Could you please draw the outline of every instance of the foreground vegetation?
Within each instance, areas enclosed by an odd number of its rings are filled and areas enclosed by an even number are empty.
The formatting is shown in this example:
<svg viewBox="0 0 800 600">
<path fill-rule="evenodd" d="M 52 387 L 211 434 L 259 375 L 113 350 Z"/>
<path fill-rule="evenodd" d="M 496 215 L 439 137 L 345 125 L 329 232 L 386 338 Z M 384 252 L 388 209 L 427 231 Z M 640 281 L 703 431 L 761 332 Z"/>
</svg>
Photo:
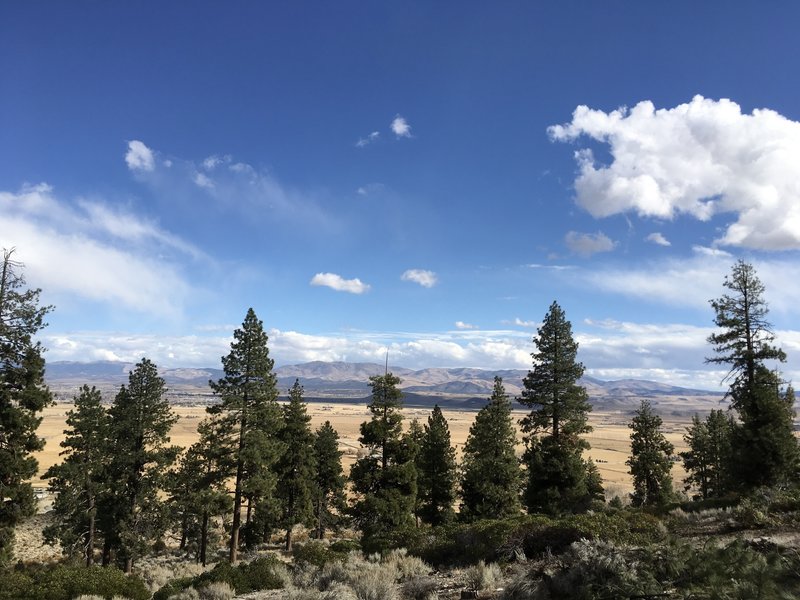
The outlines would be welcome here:
<svg viewBox="0 0 800 600">
<path fill-rule="evenodd" d="M 63 461 L 46 472 L 55 500 L 46 539 L 61 546 L 66 562 L 56 566 L 19 566 L 1 573 L 0 598 L 72 598 L 82 594 L 166 599 L 217 598 L 276 588 L 287 598 L 434 598 L 447 591 L 432 571 L 460 569 L 460 585 L 475 593 L 506 598 L 704 598 L 797 597 L 800 568 L 796 547 L 729 537 L 737 530 L 780 525 L 794 531 L 798 520 L 798 443 L 792 431 L 794 392 L 766 362 L 786 360 L 770 331 L 763 288 L 750 264 L 738 262 L 723 285 L 731 292 L 712 302 L 719 331 L 709 338 L 715 354 L 707 360 L 728 365 L 733 414 L 712 413 L 704 421 L 696 417 L 685 434 L 689 450 L 680 454 L 689 475 L 685 486 L 696 502 L 681 504 L 671 476 L 673 447 L 663 436 L 661 419 L 644 400 L 630 422 L 633 495 L 607 503 L 597 467 L 584 458 L 590 403 L 578 380 L 583 374 L 570 324 L 558 303 L 552 303 L 534 340 L 533 364 L 518 400 L 531 411 L 516 425 L 502 379 L 496 377 L 493 393 L 471 426 L 461 465 L 457 465 L 446 420 L 436 406 L 425 424 L 404 425 L 400 380 L 391 373 L 371 377 L 370 419 L 361 424 L 362 454 L 345 479 L 335 430 L 327 423 L 312 432 L 299 380 L 289 391 L 289 402 L 281 407 L 264 325 L 250 308 L 223 362 L 224 377 L 209 384 L 219 400 L 198 427 L 199 440 L 184 452 L 169 444 L 168 433 L 176 418 L 164 397 L 164 382 L 153 363 L 143 358 L 107 409 L 96 389 L 83 386 L 68 417 Z M 30 453 L 43 445 L 35 433 L 40 411 L 49 402 L 40 347 L 32 341 L 50 307 L 38 307 L 38 290 L 29 291 L 7 251 L 0 281 L 0 417 L 3 421 L 0 461 L 3 503 L 0 512 L 0 558 L 8 562 L 14 525 L 34 510 L 31 486 L 24 482 L 37 468 Z M 164 540 L 169 531 L 180 540 L 175 551 L 196 561 L 198 572 L 158 583 L 140 564 L 169 553 Z M 699 525 L 724 540 L 699 543 Z M 526 448 L 520 460 L 515 454 L 518 424 Z M 317 540 L 294 546 L 299 531 L 309 531 Z M 282 560 L 272 545 L 279 531 L 283 541 Z M 215 560 L 224 542 L 228 560 Z M 333 544 L 352 526 L 353 534 Z"/>
</svg>

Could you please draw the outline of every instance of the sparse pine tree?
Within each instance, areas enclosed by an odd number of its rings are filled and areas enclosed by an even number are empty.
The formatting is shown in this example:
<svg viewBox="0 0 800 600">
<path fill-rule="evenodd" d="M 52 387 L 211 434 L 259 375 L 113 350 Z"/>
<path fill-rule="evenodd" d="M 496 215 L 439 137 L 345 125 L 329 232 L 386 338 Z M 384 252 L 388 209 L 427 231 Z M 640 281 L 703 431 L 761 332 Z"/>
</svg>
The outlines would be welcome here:
<svg viewBox="0 0 800 600">
<path fill-rule="evenodd" d="M 323 539 L 326 529 L 337 527 L 345 505 L 345 496 L 344 492 L 345 480 L 341 461 L 342 453 L 339 449 L 338 441 L 339 435 L 328 420 L 315 431 L 314 444 L 315 464 L 316 468 L 314 492 L 314 518 L 316 526 L 316 539 Z"/>
<path fill-rule="evenodd" d="M 577 361 L 578 343 L 573 339 L 570 321 L 566 320 L 564 312 L 557 303 L 553 302 L 534 340 L 537 351 L 532 353 L 533 367 L 523 381 L 523 390 L 519 402 L 532 408 L 529 415 L 520 421 L 527 449 L 524 458 L 528 478 L 525 495 L 525 501 L 529 511 L 553 513 L 574 512 L 587 509 L 592 498 L 589 488 L 588 463 L 582 459 L 582 452 L 590 446 L 580 435 L 591 431 L 588 421 L 588 414 L 591 410 L 586 390 L 577 383 L 584 372 L 584 366 Z"/>
<path fill-rule="evenodd" d="M 631 496 L 633 506 L 643 506 L 664 505 L 672 499 L 673 495 L 670 458 L 674 451 L 674 447 L 665 437 L 661 430 L 662 420 L 653 410 L 648 400 L 643 400 L 629 426 L 631 430 L 631 454 L 626 463 L 633 478 L 634 491 Z"/>
<path fill-rule="evenodd" d="M 229 438 L 230 423 L 223 419 L 207 418 L 198 425 L 199 440 L 183 453 L 178 468 L 171 474 L 168 489 L 176 523 L 181 533 L 180 550 L 193 549 L 198 562 L 206 566 L 209 547 L 219 542 L 214 533 L 213 522 L 231 511 L 232 501 L 226 487 L 226 482 L 233 473 L 235 466 L 229 448 L 224 442 Z"/>
<path fill-rule="evenodd" d="M 236 464 L 234 476 L 234 499 L 229 554 L 231 563 L 237 562 L 242 525 L 241 518 L 243 500 L 248 499 L 246 522 L 251 542 L 262 538 L 270 531 L 278 516 L 277 505 L 274 496 L 276 481 L 274 466 L 282 452 L 282 445 L 277 438 L 282 416 L 276 400 L 278 395 L 272 360 L 269 356 L 268 339 L 261 322 L 250 307 L 240 329 L 235 330 L 230 353 L 222 358 L 225 376 L 216 382 L 209 382 L 212 390 L 221 401 L 208 409 L 209 414 L 223 416 L 230 421 L 232 434 L 228 441 Z"/>
<path fill-rule="evenodd" d="M 421 442 L 417 461 L 418 469 L 418 494 L 419 514 L 423 521 L 435 526 L 445 524 L 454 519 L 454 505 L 456 497 L 457 469 L 455 451 L 452 445 L 448 423 L 437 403 L 428 419 Z"/>
<path fill-rule="evenodd" d="M 403 445 L 402 447 L 403 459 L 411 462 L 414 467 L 414 480 L 417 491 L 415 498 L 413 511 L 417 525 L 419 525 L 420 518 L 421 502 L 419 488 L 421 449 L 422 440 L 424 435 L 424 430 L 418 419 L 415 418 L 410 422 L 408 431 L 403 436 Z"/>
<path fill-rule="evenodd" d="M 286 551 L 292 551 L 292 531 L 295 525 L 300 524 L 312 525 L 316 460 L 314 449 L 314 436 L 310 426 L 310 419 L 303 397 L 303 388 L 297 379 L 289 392 L 289 401 L 283 410 L 283 425 L 279 436 L 286 448 L 277 464 L 278 478 L 277 496 L 281 504 L 281 524 L 286 530 Z"/>
<path fill-rule="evenodd" d="M 712 410 L 705 420 L 701 420 L 697 415 L 693 416 L 691 424 L 683 438 L 690 450 L 680 453 L 687 475 L 685 482 L 687 491 L 693 489 L 697 490 L 697 497 L 704 499 L 723 496 L 731 489 L 731 480 L 729 470 L 732 464 L 732 438 L 736 425 L 730 415 L 726 415 L 722 410 Z"/>
<path fill-rule="evenodd" d="M 55 497 L 53 508 L 55 522 L 44 530 L 45 539 L 51 542 L 58 540 L 66 555 L 82 555 L 88 567 L 94 563 L 95 550 L 101 540 L 97 528 L 97 504 L 110 482 L 106 480 L 106 470 L 111 456 L 109 444 L 109 416 L 103 405 L 100 390 L 84 385 L 74 400 L 74 407 L 67 413 L 65 439 L 60 443 L 64 450 L 59 454 L 65 457 L 62 462 L 49 468 L 43 477 L 50 480 L 49 488 Z"/>
<path fill-rule="evenodd" d="M 512 517 L 518 515 L 521 509 L 520 498 L 521 473 L 518 460 L 515 454 L 516 436 L 511 413 L 511 404 L 500 377 L 495 377 L 493 392 L 486 405 L 478 413 L 472 425 L 465 445 L 462 466 L 460 518 L 466 521 Z"/>
<path fill-rule="evenodd" d="M 416 475 L 415 468 L 406 451 L 402 433 L 402 394 L 398 387 L 401 380 L 390 372 L 383 376 L 371 376 L 372 400 L 369 406 L 372 418 L 362 424 L 360 442 L 369 454 L 356 462 L 351 469 L 351 480 L 357 497 L 351 509 L 356 524 L 362 533 L 362 546 L 369 551 L 384 549 L 391 544 L 395 534 L 414 525 L 413 512 L 416 495 Z"/>
<path fill-rule="evenodd" d="M 122 386 L 109 411 L 109 433 L 111 457 L 107 469 L 106 479 L 112 487 L 102 498 L 99 511 L 105 534 L 104 562 L 108 561 L 110 549 L 116 551 L 117 562 L 122 565 L 126 573 L 130 573 L 135 559 L 146 552 L 148 543 L 160 537 L 167 526 L 167 515 L 160 494 L 165 487 L 168 470 L 178 454 L 178 447 L 167 446 L 170 431 L 177 419 L 164 396 L 166 383 L 159 375 L 155 364 L 143 358 L 129 374 L 129 386 Z"/>
<path fill-rule="evenodd" d="M 37 473 L 38 463 L 32 454 L 44 448 L 44 440 L 36 435 L 44 407 L 52 403 L 51 395 L 44 383 L 44 366 L 43 349 L 39 342 L 33 342 L 34 335 L 47 325 L 43 320 L 52 307 L 39 305 L 39 289 L 26 289 L 24 277 L 18 272 L 23 265 L 12 260 L 13 250 L 4 250 L 0 267 L 0 433 L 0 529 L 0 564 L 10 560 L 14 536 L 14 528 L 21 520 L 35 513 L 35 500 L 32 487 L 27 481 Z"/>
<path fill-rule="evenodd" d="M 767 319 L 768 308 L 763 296 L 765 290 L 752 265 L 740 260 L 733 266 L 730 276 L 725 278 L 724 286 L 731 292 L 711 301 L 719 332 L 708 337 L 716 355 L 705 361 L 730 366 L 728 377 L 731 381 L 729 393 L 732 408 L 737 411 L 741 424 L 735 431 L 731 467 L 737 481 L 745 490 L 760 486 L 769 486 L 797 479 L 800 454 L 797 441 L 793 434 L 793 407 L 788 400 L 789 390 L 783 390 L 779 375 L 768 368 L 765 361 L 785 362 L 786 354 L 775 345 L 771 325 Z"/>
</svg>

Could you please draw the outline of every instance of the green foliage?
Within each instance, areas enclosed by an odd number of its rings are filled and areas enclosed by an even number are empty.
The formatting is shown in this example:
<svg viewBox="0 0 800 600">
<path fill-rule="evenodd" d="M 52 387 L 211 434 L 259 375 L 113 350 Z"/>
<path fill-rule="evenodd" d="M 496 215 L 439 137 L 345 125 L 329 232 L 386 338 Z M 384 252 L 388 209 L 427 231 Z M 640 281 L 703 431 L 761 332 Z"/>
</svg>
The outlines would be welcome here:
<svg viewBox="0 0 800 600">
<path fill-rule="evenodd" d="M 786 361 L 786 354 L 774 344 L 774 335 L 767 317 L 768 309 L 763 296 L 765 290 L 752 265 L 740 260 L 732 268 L 731 275 L 725 278 L 724 285 L 731 293 L 710 301 L 715 313 L 714 322 L 721 330 L 707 338 L 715 353 L 707 362 L 729 365 L 730 391 L 731 405 L 739 415 L 741 426 L 736 428 L 732 440 L 733 453 L 732 466 L 733 478 L 746 490 L 762 486 L 770 486 L 797 479 L 800 454 L 797 441 L 793 434 L 793 415 L 794 393 L 791 387 L 782 391 L 780 377 L 766 366 L 766 361 Z"/>
<path fill-rule="evenodd" d="M 286 568 L 274 554 L 257 558 L 247 563 L 243 562 L 234 566 L 226 561 L 218 563 L 213 569 L 193 578 L 185 578 L 173 581 L 164 586 L 153 595 L 153 600 L 167 600 L 169 596 L 189 587 L 199 589 L 210 583 L 221 582 L 228 584 L 240 595 L 259 590 L 281 589 L 285 586 L 287 579 Z"/>
<path fill-rule="evenodd" d="M 479 411 L 471 427 L 465 444 L 462 465 L 460 518 L 466 521 L 473 521 L 482 519 L 511 517 L 519 514 L 521 507 L 519 496 L 521 480 L 521 473 L 515 451 L 516 435 L 511 414 L 511 405 L 500 377 L 495 377 L 493 393 L 486 406 Z"/>
<path fill-rule="evenodd" d="M 631 431 L 631 455 L 626 463 L 633 478 L 634 491 L 631 496 L 633 506 L 663 506 L 673 498 L 670 457 L 674 450 L 673 445 L 667 441 L 661 430 L 662 418 L 654 413 L 648 400 L 642 400 L 640 407 L 629 425 Z"/>
<path fill-rule="evenodd" d="M 289 403 L 283 408 L 283 423 L 279 435 L 285 449 L 276 466 L 278 477 L 276 496 L 281 506 L 280 525 L 286 529 L 286 549 L 291 551 L 291 529 L 297 524 L 311 525 L 313 517 L 313 505 L 316 469 L 316 459 L 314 449 L 314 435 L 310 427 L 311 417 L 307 415 L 302 386 L 296 380 L 289 392 Z"/>
<path fill-rule="evenodd" d="M 344 560 L 350 549 L 343 551 L 338 551 L 320 542 L 310 541 L 304 544 L 297 545 L 293 548 L 292 553 L 293 560 L 295 564 L 305 563 L 319 567 L 336 560 Z M 358 543 L 355 547 L 358 548 Z"/>
<path fill-rule="evenodd" d="M 418 494 L 419 514 L 424 522 L 434 525 L 440 525 L 452 521 L 455 515 L 453 506 L 456 499 L 456 482 L 457 478 L 455 450 L 452 446 L 448 424 L 439 406 L 435 405 L 425 427 L 420 446 L 420 452 L 417 460 L 418 470 Z"/>
<path fill-rule="evenodd" d="M 235 330 L 230 353 L 221 359 L 225 376 L 216 382 L 209 381 L 210 388 L 220 399 L 219 403 L 208 408 L 209 414 L 218 415 L 230 423 L 230 434 L 220 442 L 234 458 L 234 497 L 230 544 L 230 560 L 236 562 L 241 534 L 248 544 L 256 543 L 268 537 L 278 518 L 274 497 L 277 480 L 274 467 L 284 448 L 277 437 L 281 424 L 281 412 L 276 400 L 278 396 L 273 360 L 269 357 L 268 338 L 254 311 L 250 307 L 241 327 Z M 247 499 L 254 511 L 248 510 L 248 518 L 252 517 L 242 533 L 241 514 L 243 499 Z"/>
<path fill-rule="evenodd" d="M 368 455 L 358 460 L 351 469 L 351 479 L 357 498 L 350 509 L 357 526 L 362 531 L 362 545 L 365 551 L 378 551 L 389 547 L 395 532 L 414 525 L 413 512 L 416 496 L 416 469 L 402 434 L 401 393 L 397 386 L 400 382 L 399 378 L 390 373 L 383 376 L 371 376 L 372 400 L 369 407 L 373 419 L 361 424 L 361 436 L 359 440 L 368 451 Z"/>
<path fill-rule="evenodd" d="M 683 437 L 690 450 L 680 453 L 687 475 L 685 482 L 687 491 L 693 489 L 697 490 L 696 499 L 705 499 L 724 496 L 730 491 L 733 485 L 730 474 L 732 463 L 732 437 L 736 426 L 731 416 L 727 416 L 720 410 L 712 410 L 705 420 L 701 421 L 697 415 L 693 416 L 691 425 Z"/>
<path fill-rule="evenodd" d="M 102 398 L 98 389 L 84 385 L 74 400 L 74 408 L 67 413 L 65 439 L 61 442 L 63 462 L 48 469 L 44 477 L 50 479 L 49 489 L 55 496 L 53 507 L 56 522 L 44 530 L 45 539 L 51 542 L 58 539 L 65 554 L 85 557 L 87 566 L 93 565 L 95 550 L 102 538 L 96 534 L 97 510 L 98 499 L 105 491 L 108 484 L 107 469 L 110 462 L 110 422 L 108 413 L 101 403 Z"/>
<path fill-rule="evenodd" d="M 342 454 L 338 445 L 339 436 L 328 420 L 318 428 L 314 435 L 315 483 L 313 490 L 314 498 L 314 519 L 316 523 L 316 538 L 323 539 L 326 528 L 337 528 L 341 520 L 340 516 L 345 507 L 345 496 L 344 492 L 345 480 L 343 473 L 341 458 Z"/>
<path fill-rule="evenodd" d="M 147 553 L 151 543 L 162 535 L 167 525 L 165 506 L 159 495 L 166 483 L 166 475 L 178 452 L 177 447 L 168 447 L 170 429 L 177 419 L 164 396 L 165 390 L 164 380 L 158 376 L 156 365 L 147 359 L 142 359 L 130 373 L 128 386 L 122 386 L 109 411 L 110 458 L 105 475 L 108 488 L 97 503 L 100 526 L 105 534 L 105 545 L 116 552 L 118 562 L 129 573 L 134 559 Z"/>
<path fill-rule="evenodd" d="M 44 359 L 41 344 L 32 340 L 36 333 L 46 326 L 44 319 L 52 307 L 39 305 L 40 289 L 25 289 L 25 279 L 18 271 L 22 265 L 12 260 L 13 249 L 4 250 L 0 270 L 0 432 L 0 499 L 0 564 L 10 560 L 14 525 L 35 512 L 35 501 L 32 488 L 27 481 L 37 473 L 38 463 L 32 455 L 43 448 L 44 440 L 35 435 L 41 420 L 40 414 L 44 407 L 52 403 L 52 397 L 44 382 Z"/>
<path fill-rule="evenodd" d="M 523 381 L 523 389 L 519 401 L 533 410 L 520 422 L 527 449 L 523 461 L 527 468 L 527 483 L 524 498 L 529 512 L 541 512 L 557 514 L 587 510 L 593 498 L 600 497 L 595 488 L 602 483 L 595 477 L 590 482 L 589 464 L 582 460 L 582 451 L 590 446 L 580 435 L 591 431 L 588 421 L 588 414 L 591 410 L 586 390 L 577 383 L 584 372 L 584 366 L 577 361 L 578 343 L 573 339 L 571 324 L 558 304 L 553 302 L 533 340 L 537 350 L 532 355 L 534 365 Z"/>
<path fill-rule="evenodd" d="M 0 573 L 0 600 L 70 600 L 82 594 L 106 597 L 118 596 L 134 600 L 149 600 L 150 593 L 142 580 L 135 576 L 127 576 L 117 569 L 110 567 L 84 567 L 60 565 L 54 567 L 49 565 L 19 570 L 7 570 Z"/>
</svg>

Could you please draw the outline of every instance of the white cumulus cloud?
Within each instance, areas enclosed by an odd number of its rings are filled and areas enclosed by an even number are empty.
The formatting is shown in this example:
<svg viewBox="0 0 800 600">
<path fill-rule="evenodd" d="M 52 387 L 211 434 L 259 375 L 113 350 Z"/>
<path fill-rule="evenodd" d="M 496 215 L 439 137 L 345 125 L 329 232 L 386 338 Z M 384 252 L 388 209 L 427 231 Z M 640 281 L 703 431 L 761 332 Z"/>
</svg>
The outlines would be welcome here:
<svg viewBox="0 0 800 600">
<path fill-rule="evenodd" d="M 427 288 L 430 288 L 437 284 L 438 279 L 437 275 L 433 271 L 420 269 L 408 269 L 401 276 L 401 280 L 406 281 L 413 282 Z"/>
<path fill-rule="evenodd" d="M 597 253 L 612 251 L 616 243 L 601 232 L 593 233 L 582 233 L 571 231 L 565 235 L 565 242 L 567 246 L 573 253 L 587 257 Z"/>
<path fill-rule="evenodd" d="M 125 156 L 125 160 L 129 169 L 133 171 L 144 171 L 149 172 L 154 170 L 155 164 L 153 151 L 142 142 L 138 140 L 133 140 L 128 142 L 128 150 Z"/>
<path fill-rule="evenodd" d="M 340 275 L 333 273 L 316 273 L 309 283 L 313 286 L 321 286 L 328 287 L 337 291 L 359 294 L 369 291 L 370 285 L 363 283 L 359 278 L 349 279 L 345 279 Z"/>
<path fill-rule="evenodd" d="M 648 235 L 645 239 L 648 241 L 658 245 L 666 247 L 671 246 L 671 243 L 659 232 L 655 232 Z"/>
<path fill-rule="evenodd" d="M 391 123 L 390 127 L 392 131 L 398 138 L 403 137 L 411 137 L 411 127 L 406 120 L 406 119 L 398 114 Z"/>
<path fill-rule="evenodd" d="M 454 324 L 457 329 L 462 330 L 470 330 L 479 329 L 476 325 L 468 323 L 461 321 L 456 321 Z"/>
<path fill-rule="evenodd" d="M 800 249 L 800 180 L 797 176 L 797 166 L 800 162 L 800 122 L 793 121 L 772 110 L 756 109 L 750 114 L 743 113 L 739 105 L 727 99 L 714 100 L 696 96 L 690 102 L 672 108 L 656 110 L 652 102 L 643 100 L 631 109 L 622 108 L 607 113 L 584 106 L 577 107 L 570 123 L 549 127 L 548 132 L 552 140 L 569 141 L 585 136 L 608 145 L 612 160 L 608 165 L 598 164 L 590 148 L 576 151 L 579 171 L 575 184 L 577 202 L 596 218 L 633 211 L 644 217 L 671 219 L 683 213 L 705 221 L 718 214 L 731 214 L 735 216 L 716 243 L 765 250 Z"/>
</svg>

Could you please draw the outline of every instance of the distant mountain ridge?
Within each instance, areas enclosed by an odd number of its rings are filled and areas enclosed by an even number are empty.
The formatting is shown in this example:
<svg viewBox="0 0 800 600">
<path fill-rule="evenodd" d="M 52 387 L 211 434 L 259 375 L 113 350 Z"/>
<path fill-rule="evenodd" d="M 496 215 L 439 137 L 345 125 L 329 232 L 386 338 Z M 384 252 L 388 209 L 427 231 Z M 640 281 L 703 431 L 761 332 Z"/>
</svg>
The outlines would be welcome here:
<svg viewBox="0 0 800 600">
<path fill-rule="evenodd" d="M 391 366 L 389 370 L 401 378 L 400 386 L 409 397 L 417 398 L 423 404 L 431 404 L 438 399 L 444 404 L 447 399 L 459 405 L 479 405 L 491 394 L 495 375 L 502 377 L 507 391 L 512 397 L 521 394 L 522 382 L 528 371 L 520 369 L 509 369 L 496 371 L 473 368 L 428 368 L 417 370 Z M 383 374 L 385 367 L 377 363 L 313 362 L 277 367 L 275 372 L 282 395 L 298 378 L 305 389 L 307 396 L 322 399 L 363 399 L 369 395 L 368 380 L 370 376 Z M 639 399 L 646 398 L 672 403 L 682 400 L 696 399 L 705 402 L 722 399 L 721 393 L 690 389 L 651 381 L 630 379 L 606 381 L 587 376 L 581 380 L 594 406 L 625 408 L 638 404 Z M 56 361 L 47 364 L 46 379 L 52 389 L 66 393 L 84 384 L 94 385 L 109 393 L 125 382 L 134 363 L 100 361 L 87 363 Z M 207 381 L 218 379 L 224 375 L 222 369 L 206 368 L 164 368 L 159 371 L 173 394 L 197 397 L 211 396 Z"/>
</svg>

